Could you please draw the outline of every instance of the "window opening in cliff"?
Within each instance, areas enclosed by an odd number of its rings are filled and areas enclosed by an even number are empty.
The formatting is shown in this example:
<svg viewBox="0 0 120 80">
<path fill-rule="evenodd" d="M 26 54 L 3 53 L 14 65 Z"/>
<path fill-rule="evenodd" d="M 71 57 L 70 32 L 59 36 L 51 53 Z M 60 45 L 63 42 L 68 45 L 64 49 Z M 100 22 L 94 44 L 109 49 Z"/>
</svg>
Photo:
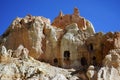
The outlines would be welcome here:
<svg viewBox="0 0 120 80">
<path fill-rule="evenodd" d="M 81 65 L 83 66 L 87 65 L 87 61 L 85 57 L 82 57 L 81 60 Z"/>
<path fill-rule="evenodd" d="M 70 52 L 68 51 L 64 51 L 64 56 L 65 60 L 69 60 L 70 56 Z"/>
<path fill-rule="evenodd" d="M 53 60 L 56 65 L 58 63 L 58 59 L 56 58 Z"/>
<path fill-rule="evenodd" d="M 94 66 L 96 66 L 97 65 L 96 58 L 97 57 L 93 56 L 92 61 Z"/>
<path fill-rule="evenodd" d="M 90 45 L 89 43 L 88 49 L 91 53 L 94 49 L 92 42 Z"/>
</svg>

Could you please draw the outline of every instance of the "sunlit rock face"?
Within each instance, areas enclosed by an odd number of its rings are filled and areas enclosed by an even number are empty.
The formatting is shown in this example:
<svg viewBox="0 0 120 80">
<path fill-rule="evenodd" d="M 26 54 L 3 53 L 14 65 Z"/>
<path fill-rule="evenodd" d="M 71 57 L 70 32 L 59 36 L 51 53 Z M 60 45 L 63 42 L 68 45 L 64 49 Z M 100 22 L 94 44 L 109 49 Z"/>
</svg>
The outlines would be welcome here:
<svg viewBox="0 0 120 80">
<path fill-rule="evenodd" d="M 73 71 L 71 70 L 63 69 L 49 65 L 49 64 L 38 61 L 28 55 L 29 53 L 29 52 L 23 45 L 19 45 L 19 46 L 16 50 L 12 50 L 12 49 L 7 50 L 5 46 L 0 47 L 0 80 L 69 80 L 67 79 L 72 80 L 80 79 L 76 76 L 70 74 L 72 73 L 69 71 Z"/>
<path fill-rule="evenodd" d="M 109 51 L 108 55 L 106 55 L 105 59 L 103 61 L 104 68 L 103 66 L 98 72 L 98 76 L 97 80 L 102 80 L 100 79 L 105 80 L 119 80 L 120 76 L 119 71 L 120 73 L 120 49 L 114 49 Z"/>
<path fill-rule="evenodd" d="M 83 52 L 83 54 L 79 52 L 79 50 L 80 48 L 78 47 L 83 47 L 82 51 L 83 50 L 86 48 L 83 46 L 85 44 L 85 40 L 91 35 L 87 32 L 83 32 L 79 29 L 77 24 L 73 23 L 75 24 L 71 24 L 69 25 L 65 28 L 66 32 L 63 36 L 61 40 L 61 45 L 60 50 L 62 57 L 62 66 L 63 66 L 67 67 L 65 66 L 69 65 L 68 68 L 73 67 L 77 67 L 81 66 L 81 64 L 80 59 L 84 56 L 88 57 L 88 54 L 86 53 L 84 54 Z M 85 50 L 86 52 L 88 51 L 86 50 Z"/>
<path fill-rule="evenodd" d="M 41 16 L 35 16 L 27 15 L 27 16 L 23 18 L 19 18 L 19 17 L 15 19 L 3 35 L 0 36 L 0 46 L 4 46 L 8 49 L 16 50 L 17 49 L 20 47 L 20 49 L 23 48 L 18 45 L 22 45 L 28 49 L 25 49 L 23 50 L 25 51 L 29 50 L 29 54 L 28 55 L 40 60 L 41 61 L 47 62 L 53 65 L 62 67 L 67 68 L 74 68 L 85 67 L 91 65 L 91 64 L 95 66 L 102 66 L 103 64 L 102 65 L 103 60 L 108 53 L 111 49 L 119 49 L 120 47 L 120 33 L 118 32 L 113 33 L 111 32 L 110 32 L 106 34 L 101 33 L 103 32 L 95 33 L 94 28 L 92 25 L 92 23 L 83 17 L 81 17 L 79 12 L 77 8 L 75 8 L 73 14 L 68 14 L 64 15 L 61 11 L 59 15 L 59 16 L 55 18 L 51 24 L 50 21 L 50 20 Z M 17 52 L 13 55 L 18 54 L 19 57 L 19 52 Z"/>
<path fill-rule="evenodd" d="M 21 44 L 28 48 L 30 52 L 30 55 L 36 58 L 39 58 L 40 54 L 41 54 L 43 53 L 42 48 L 42 39 L 44 39 L 43 29 L 45 25 L 46 24 L 50 24 L 50 23 L 49 19 L 48 19 L 41 17 L 38 16 L 38 17 L 33 16 L 29 15 L 24 18 L 16 18 L 12 23 L 8 29 L 2 36 L 3 40 L 4 40 L 2 44 L 6 46 L 6 48 L 15 49 L 13 50 L 17 49 L 17 47 Z"/>
<path fill-rule="evenodd" d="M 73 14 L 68 14 L 64 15 L 61 11 L 59 14 L 52 23 L 52 25 L 57 27 L 60 28 L 65 29 L 66 26 L 72 24 L 72 23 L 76 23 L 78 26 L 78 27 L 80 30 L 89 32 L 89 34 L 94 34 L 95 32 L 94 28 L 91 22 L 86 19 L 85 18 L 80 16 L 79 10 L 76 8 L 74 8 L 74 10 Z"/>
<path fill-rule="evenodd" d="M 95 33 L 94 27 L 93 27 L 92 23 L 83 17 L 81 17 L 79 12 L 77 8 L 75 8 L 73 14 L 66 14 L 64 15 L 61 11 L 60 14 L 52 21 L 54 22 L 50 23 L 50 20 L 44 17 L 40 16 L 35 16 L 27 15 L 26 17 L 22 18 L 17 17 L 8 28 L 4 34 L 0 36 L 0 80 L 40 80 L 74 80 L 78 80 L 76 79 L 85 80 L 119 80 L 120 76 L 119 74 L 120 72 L 120 32 L 109 32 L 105 34 L 101 32 Z M 65 69 L 57 68 L 59 67 L 65 68 L 69 68 L 70 69 Z M 56 67 L 54 67 L 48 64 L 51 64 L 58 67 Z"/>
</svg>

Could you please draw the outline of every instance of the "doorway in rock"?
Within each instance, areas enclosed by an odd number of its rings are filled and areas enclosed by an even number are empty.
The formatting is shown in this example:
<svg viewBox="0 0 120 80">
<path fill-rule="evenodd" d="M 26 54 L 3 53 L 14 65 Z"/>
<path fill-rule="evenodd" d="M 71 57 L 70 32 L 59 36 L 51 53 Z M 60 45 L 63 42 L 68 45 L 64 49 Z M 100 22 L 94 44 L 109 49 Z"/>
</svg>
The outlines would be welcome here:
<svg viewBox="0 0 120 80">
<path fill-rule="evenodd" d="M 58 59 L 56 58 L 52 61 L 54 61 L 54 64 L 58 64 Z"/>
<path fill-rule="evenodd" d="M 54 66 L 58 66 L 58 59 L 56 58 L 53 59 L 53 64 Z"/>
<path fill-rule="evenodd" d="M 70 58 L 70 52 L 68 51 L 64 51 L 64 58 L 65 60 L 69 60 Z"/>
<path fill-rule="evenodd" d="M 88 46 L 88 49 L 91 53 L 94 49 L 93 44 L 91 42 Z"/>
<path fill-rule="evenodd" d="M 97 64 L 96 57 L 94 55 L 92 59 L 92 63 L 95 67 Z"/>
<path fill-rule="evenodd" d="M 88 65 L 87 62 L 86 58 L 84 57 L 82 57 L 80 63 L 81 61 L 81 65 L 84 66 Z"/>
</svg>

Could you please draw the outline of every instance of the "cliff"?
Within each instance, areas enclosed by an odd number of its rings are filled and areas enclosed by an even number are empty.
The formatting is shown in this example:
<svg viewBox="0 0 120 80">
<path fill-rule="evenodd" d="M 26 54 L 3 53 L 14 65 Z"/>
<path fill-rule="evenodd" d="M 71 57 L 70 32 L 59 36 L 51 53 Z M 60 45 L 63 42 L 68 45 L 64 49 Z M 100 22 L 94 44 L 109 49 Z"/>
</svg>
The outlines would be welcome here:
<svg viewBox="0 0 120 80">
<path fill-rule="evenodd" d="M 2 71 L 2 68 L 5 68 L 1 73 L 0 76 L 4 75 L 5 76 L 1 77 L 2 80 L 10 78 L 11 80 L 15 79 L 26 80 L 32 80 L 35 76 L 36 80 L 43 80 L 41 79 L 43 75 L 48 77 L 45 79 L 51 80 L 51 79 L 55 80 L 59 78 L 63 80 L 69 79 L 73 80 L 73 76 L 75 80 L 79 78 L 80 79 L 85 80 L 89 79 L 90 80 L 100 80 L 102 79 L 107 80 L 109 75 L 110 76 L 112 77 L 108 79 L 110 80 L 118 80 L 114 77 L 119 77 L 119 71 L 115 71 L 120 69 L 119 68 L 119 62 L 120 36 L 120 32 L 115 32 L 113 33 L 111 32 L 104 34 L 102 32 L 96 33 L 92 24 L 92 23 L 80 15 L 79 10 L 75 7 L 73 14 L 63 14 L 61 11 L 59 14 L 54 20 L 51 24 L 50 20 L 41 16 L 37 16 L 27 15 L 26 17 L 22 18 L 17 17 L 8 28 L 4 34 L 0 36 L 0 47 L 1 47 L 0 51 L 1 71 Z M 4 73 L 5 70 L 6 72 L 6 67 L 7 67 L 11 70 L 9 74 Z M 53 72 L 49 71 L 47 72 L 47 69 L 48 65 Z M 51 74 L 49 73 L 54 73 L 57 69 L 58 70 L 57 74 Z M 69 72 L 69 70 L 73 67 L 74 71 Z M 111 73 L 112 71 L 116 74 L 115 76 Z M 33 71 L 30 74 L 26 71 Z M 61 68 L 66 68 L 68 69 L 59 69 Z M 115 56 L 117 58 L 114 60 Z M 44 70 L 45 68 L 45 74 L 44 72 L 43 74 Z M 65 70 L 65 71 L 62 72 L 60 71 Z M 67 76 L 72 76 L 68 78 Z M 34 62 L 34 65 L 31 64 Z M 12 65 L 14 65 L 14 69 L 13 67 Z M 43 70 L 43 66 L 45 67 Z M 24 67 L 21 66 L 24 65 Z M 31 68 L 32 65 L 32 70 Z M 57 67 L 52 67 L 55 66 Z M 17 74 L 19 75 L 14 75 Z M 13 77 L 10 76 L 12 75 Z"/>
</svg>

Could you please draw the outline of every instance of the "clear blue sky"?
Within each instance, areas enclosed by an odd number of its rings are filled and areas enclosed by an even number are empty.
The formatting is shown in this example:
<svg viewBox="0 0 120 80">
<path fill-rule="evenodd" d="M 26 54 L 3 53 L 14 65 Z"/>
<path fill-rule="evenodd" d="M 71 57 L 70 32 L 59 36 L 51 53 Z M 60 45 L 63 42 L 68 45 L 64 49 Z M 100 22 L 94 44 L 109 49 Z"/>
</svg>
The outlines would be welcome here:
<svg viewBox="0 0 120 80">
<path fill-rule="evenodd" d="M 115 32 L 116 31 L 120 31 L 120 0 L 0 0 L 0 34 L 2 34 L 16 17 L 23 17 L 29 14 L 36 16 L 43 16 L 47 18 L 50 18 L 52 23 L 54 18 L 58 15 L 59 11 L 62 10 L 64 14 L 72 14 L 73 12 L 73 8 L 75 7 L 79 8 L 80 14 L 82 16 L 89 20 L 93 23 L 96 32 L 97 32 L 101 31 L 106 33 L 107 32 L 111 31 Z"/>
</svg>

